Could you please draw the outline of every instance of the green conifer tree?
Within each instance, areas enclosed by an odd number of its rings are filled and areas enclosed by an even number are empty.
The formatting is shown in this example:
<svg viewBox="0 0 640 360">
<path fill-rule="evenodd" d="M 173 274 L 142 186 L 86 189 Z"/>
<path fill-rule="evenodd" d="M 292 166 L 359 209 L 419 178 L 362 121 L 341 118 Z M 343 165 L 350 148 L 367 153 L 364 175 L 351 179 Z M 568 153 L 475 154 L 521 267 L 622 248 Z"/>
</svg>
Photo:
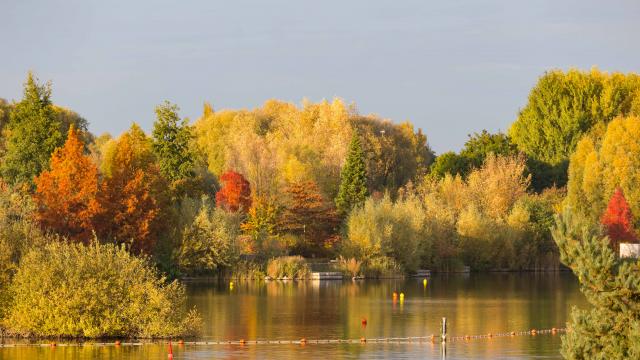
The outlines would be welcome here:
<svg viewBox="0 0 640 360">
<path fill-rule="evenodd" d="M 367 174 L 364 154 L 358 134 L 356 133 L 352 137 L 346 161 L 341 172 L 341 180 L 338 194 L 335 200 L 337 209 L 341 215 L 347 214 L 351 209 L 364 203 L 368 194 L 367 183 Z"/>
<path fill-rule="evenodd" d="M 161 172 L 168 180 L 173 181 L 190 178 L 194 176 L 194 159 L 190 147 L 190 143 L 192 136 L 187 119 L 180 120 L 178 113 L 179 107 L 167 101 L 155 108 L 157 119 L 152 133 L 153 139 L 153 149 L 158 159 Z"/>
<path fill-rule="evenodd" d="M 574 308 L 567 333 L 563 338 L 561 352 L 566 359 L 640 359 L 640 303 L 640 260 L 618 259 L 609 245 L 609 238 L 602 235 L 602 229 L 593 225 L 585 225 L 583 220 L 577 219 L 569 210 L 565 210 L 564 215 L 556 217 L 556 225 L 552 229 L 552 234 L 559 248 L 562 262 L 571 268 L 579 280 L 581 290 L 593 308 L 586 310 Z"/>
<path fill-rule="evenodd" d="M 16 104 L 11 114 L 7 128 L 8 132 L 5 151 L 0 166 L 0 172 L 5 180 L 12 184 L 33 184 L 33 179 L 48 167 L 52 152 L 58 147 L 63 145 L 65 137 L 61 131 L 61 122 L 55 115 L 50 98 L 51 90 L 50 84 L 39 85 L 30 71 L 24 86 L 24 98 Z"/>
</svg>

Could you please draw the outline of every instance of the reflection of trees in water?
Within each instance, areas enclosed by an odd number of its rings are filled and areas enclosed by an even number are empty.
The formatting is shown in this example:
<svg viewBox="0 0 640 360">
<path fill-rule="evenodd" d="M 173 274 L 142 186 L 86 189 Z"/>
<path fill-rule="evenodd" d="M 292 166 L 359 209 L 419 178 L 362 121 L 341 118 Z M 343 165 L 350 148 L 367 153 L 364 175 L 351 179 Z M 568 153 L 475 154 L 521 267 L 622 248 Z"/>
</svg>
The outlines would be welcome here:
<svg viewBox="0 0 640 360">
<path fill-rule="evenodd" d="M 205 325 L 205 335 L 218 339 L 317 339 L 395 337 L 422 336 L 439 333 L 440 319 L 444 316 L 448 317 L 450 335 L 472 335 L 564 326 L 572 304 L 585 304 L 574 277 L 568 273 L 492 273 L 467 275 L 453 274 L 437 274 L 431 277 L 425 290 L 421 279 L 341 281 L 238 282 L 231 293 L 226 285 L 191 285 L 189 292 L 191 301 L 202 312 Z M 450 344 L 449 357 L 457 353 L 472 351 L 474 356 L 489 356 L 512 349 L 528 349 L 534 352 L 548 352 L 559 347 L 559 336 L 546 336 L 496 339 Z M 377 347 L 375 351 L 394 351 L 406 345 L 388 345 L 388 349 L 381 345 L 368 344 L 364 347 L 344 344 L 335 346 L 350 354 L 371 351 L 367 349 Z M 394 289 L 405 294 L 405 304 L 393 306 L 392 295 Z M 295 355 L 299 349 L 283 346 L 278 351 Z M 417 345 L 413 348 L 420 346 L 425 353 L 430 353 L 429 344 Z M 367 317 L 367 326 L 363 328 L 361 319 Z M 254 349 L 260 355 L 269 349 Z M 437 347 L 435 357 L 440 354 Z"/>
</svg>

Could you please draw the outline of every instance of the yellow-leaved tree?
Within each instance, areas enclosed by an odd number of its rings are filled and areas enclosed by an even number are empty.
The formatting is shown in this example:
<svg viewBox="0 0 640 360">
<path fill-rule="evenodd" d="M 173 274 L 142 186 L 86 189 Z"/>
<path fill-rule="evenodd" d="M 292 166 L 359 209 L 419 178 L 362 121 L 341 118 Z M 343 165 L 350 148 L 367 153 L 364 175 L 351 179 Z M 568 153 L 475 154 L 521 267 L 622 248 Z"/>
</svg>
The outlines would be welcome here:
<svg viewBox="0 0 640 360">
<path fill-rule="evenodd" d="M 598 222 L 616 188 L 620 187 L 630 205 L 633 214 L 640 214 L 640 189 L 637 185 L 640 181 L 640 117 L 634 116 L 619 117 L 611 121 L 606 127 L 597 128 L 579 142 L 576 151 L 572 154 L 569 169 L 568 194 L 565 204 L 592 221 Z"/>
<path fill-rule="evenodd" d="M 307 181 L 312 181 L 318 185 L 321 194 L 328 199 L 334 198 L 338 191 L 340 175 L 354 131 L 361 135 L 367 170 L 370 175 L 367 184 L 371 191 L 395 191 L 409 181 L 424 174 L 433 159 L 433 154 L 427 143 L 426 136 L 408 122 L 396 124 L 373 115 L 359 115 L 354 106 L 346 104 L 341 99 L 325 100 L 315 103 L 306 100 L 300 105 L 271 99 L 265 102 L 263 106 L 252 110 L 224 110 L 214 111 L 210 105 L 205 105 L 203 115 L 194 124 L 195 141 L 213 174 L 219 176 L 228 169 L 236 169 L 247 177 L 255 194 L 270 197 L 283 192 L 288 183 Z"/>
</svg>

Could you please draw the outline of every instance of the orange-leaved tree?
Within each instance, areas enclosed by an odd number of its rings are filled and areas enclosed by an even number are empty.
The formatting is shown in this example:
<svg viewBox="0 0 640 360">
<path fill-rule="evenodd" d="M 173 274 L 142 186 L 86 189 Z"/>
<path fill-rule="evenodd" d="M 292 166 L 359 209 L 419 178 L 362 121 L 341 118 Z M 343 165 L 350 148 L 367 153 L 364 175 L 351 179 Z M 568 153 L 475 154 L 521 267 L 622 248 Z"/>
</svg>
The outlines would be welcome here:
<svg viewBox="0 0 640 360">
<path fill-rule="evenodd" d="M 617 253 L 619 250 L 619 244 L 624 241 L 629 242 L 636 242 L 637 238 L 633 228 L 633 216 L 629 205 L 624 196 L 622 189 L 618 187 L 613 194 L 605 211 L 602 216 L 601 221 L 605 228 L 610 239 L 613 248 Z"/>
<path fill-rule="evenodd" d="M 162 177 L 151 148 L 151 141 L 135 123 L 129 131 L 107 144 L 102 165 L 104 180 L 102 184 L 100 200 L 105 210 L 98 227 L 101 238 L 117 242 L 130 244 L 132 251 L 136 253 L 150 253 L 154 248 L 159 235 L 163 228 L 163 221 L 164 207 L 167 200 L 166 189 L 166 182 Z"/>
<path fill-rule="evenodd" d="M 279 223 L 283 230 L 296 235 L 301 239 L 301 243 L 295 244 L 291 254 L 297 254 L 305 256 L 318 255 L 326 255 L 333 246 L 336 239 L 336 229 L 339 224 L 339 219 L 332 203 L 325 201 L 321 194 L 318 185 L 313 181 L 291 182 L 285 190 L 285 209 Z"/>
<path fill-rule="evenodd" d="M 220 177 L 220 180 L 223 184 L 222 189 L 216 193 L 216 202 L 217 206 L 231 212 L 239 212 L 237 211 L 247 212 L 251 205 L 251 191 L 249 182 L 244 177 L 242 174 L 229 170 Z"/>
<path fill-rule="evenodd" d="M 74 240 L 85 242 L 89 241 L 93 231 L 95 218 L 102 210 L 97 198 L 98 190 L 98 169 L 84 151 L 84 144 L 77 129 L 72 126 L 69 130 L 65 144 L 54 151 L 50 160 L 50 170 L 44 171 L 34 179 L 36 187 L 35 197 L 38 207 L 36 216 L 41 226 Z"/>
</svg>

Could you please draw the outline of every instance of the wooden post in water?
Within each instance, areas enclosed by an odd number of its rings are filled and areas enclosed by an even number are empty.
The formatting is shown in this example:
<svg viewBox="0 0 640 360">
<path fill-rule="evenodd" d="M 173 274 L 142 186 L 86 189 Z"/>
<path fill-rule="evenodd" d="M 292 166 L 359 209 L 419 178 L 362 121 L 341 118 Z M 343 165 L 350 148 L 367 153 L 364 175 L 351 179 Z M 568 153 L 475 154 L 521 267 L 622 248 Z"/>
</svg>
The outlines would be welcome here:
<svg viewBox="0 0 640 360">
<path fill-rule="evenodd" d="M 442 317 L 442 322 L 441 337 L 442 341 L 441 348 L 442 360 L 446 359 L 446 335 L 447 330 L 446 321 L 446 317 Z"/>
<path fill-rule="evenodd" d="M 447 329 L 446 322 L 446 317 L 444 317 L 443 316 L 442 321 L 441 338 L 443 343 L 447 342 L 446 341 L 446 333 Z"/>
</svg>

